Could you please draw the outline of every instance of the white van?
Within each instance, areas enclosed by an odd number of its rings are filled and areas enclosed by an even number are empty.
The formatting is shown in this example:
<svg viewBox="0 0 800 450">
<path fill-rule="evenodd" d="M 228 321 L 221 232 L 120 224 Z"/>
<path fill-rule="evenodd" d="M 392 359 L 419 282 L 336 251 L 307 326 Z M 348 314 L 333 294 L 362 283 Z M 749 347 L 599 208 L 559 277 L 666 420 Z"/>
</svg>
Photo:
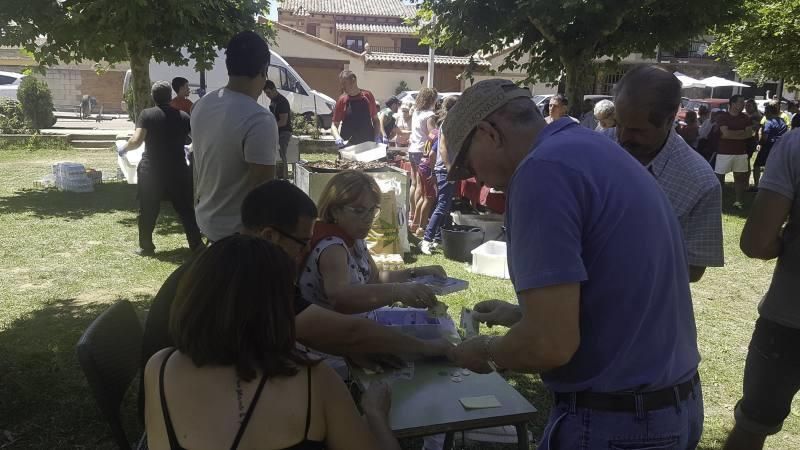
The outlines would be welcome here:
<svg viewBox="0 0 800 450">
<path fill-rule="evenodd" d="M 329 128 L 332 120 L 332 115 L 336 101 L 328 96 L 311 88 L 289 64 L 279 55 L 271 50 L 271 62 L 268 72 L 268 78 L 275 83 L 280 93 L 286 97 L 290 104 L 294 114 L 301 114 L 310 119 L 313 115 L 317 115 L 319 119 L 318 124 L 324 128 Z M 149 70 L 151 81 L 162 80 L 169 81 L 178 76 L 188 79 L 192 94 L 189 99 L 195 102 L 199 99 L 198 92 L 200 88 L 200 73 L 194 70 L 194 62 L 184 49 L 184 56 L 190 59 L 187 66 L 175 66 L 165 63 L 158 63 L 152 59 Z M 219 50 L 212 69 L 205 72 L 206 91 L 210 92 L 225 86 L 228 80 L 224 50 Z M 127 70 L 123 87 L 123 93 L 127 90 L 131 80 L 131 71 Z M 263 93 L 257 102 L 267 108 L 270 102 L 269 98 Z"/>
</svg>

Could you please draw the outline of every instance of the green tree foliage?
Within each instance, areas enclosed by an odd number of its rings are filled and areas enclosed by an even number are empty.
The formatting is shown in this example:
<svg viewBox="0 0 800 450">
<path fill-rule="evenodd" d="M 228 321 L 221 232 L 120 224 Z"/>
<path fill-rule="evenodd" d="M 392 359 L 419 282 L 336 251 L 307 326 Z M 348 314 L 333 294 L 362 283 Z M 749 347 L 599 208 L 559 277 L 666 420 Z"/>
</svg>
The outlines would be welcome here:
<svg viewBox="0 0 800 450">
<path fill-rule="evenodd" d="M 574 111 L 580 108 L 588 76 L 593 73 L 592 66 L 597 59 L 606 57 L 617 62 L 632 53 L 654 54 L 658 45 L 665 47 L 678 46 L 714 26 L 731 22 L 740 16 L 743 0 L 707 0 L 701 1 L 665 0 L 499 0 L 488 3 L 482 0 L 425 0 L 415 22 L 423 25 L 421 34 L 439 48 L 469 48 L 491 54 L 514 45 L 500 70 L 521 70 L 529 75 L 527 82 L 559 82 L 565 77 L 566 92 Z M 424 26 L 435 14 L 436 20 Z"/>
<path fill-rule="evenodd" d="M 27 132 L 23 111 L 20 102 L 16 100 L 7 98 L 0 98 L 0 134 L 22 134 Z"/>
<path fill-rule="evenodd" d="M 26 125 L 30 128 L 37 131 L 46 128 L 52 127 L 56 121 L 53 111 L 53 105 L 52 96 L 48 86 L 44 81 L 38 79 L 33 76 L 26 76 L 21 82 L 18 88 L 17 97 L 20 102 Z"/>
<path fill-rule="evenodd" d="M 714 34 L 715 40 L 709 48 L 709 52 L 734 63 L 740 76 L 757 78 L 763 81 L 767 79 L 784 79 L 788 83 L 800 86 L 800 9 L 800 0 L 745 0 L 745 15 L 737 21 L 718 28 Z"/>
<path fill-rule="evenodd" d="M 0 12 L 0 44 L 25 47 L 41 66 L 50 66 L 59 62 L 102 61 L 108 64 L 130 61 L 133 77 L 135 105 L 137 112 L 151 104 L 150 91 L 149 64 L 151 60 L 185 66 L 189 61 L 181 51 L 184 47 L 196 62 L 195 70 L 210 69 L 218 49 L 222 48 L 235 33 L 244 30 L 254 30 L 266 36 L 274 34 L 267 23 L 258 23 L 257 16 L 267 16 L 270 0 L 194 0 L 190 1 L 170 0 L 4 0 Z"/>
</svg>

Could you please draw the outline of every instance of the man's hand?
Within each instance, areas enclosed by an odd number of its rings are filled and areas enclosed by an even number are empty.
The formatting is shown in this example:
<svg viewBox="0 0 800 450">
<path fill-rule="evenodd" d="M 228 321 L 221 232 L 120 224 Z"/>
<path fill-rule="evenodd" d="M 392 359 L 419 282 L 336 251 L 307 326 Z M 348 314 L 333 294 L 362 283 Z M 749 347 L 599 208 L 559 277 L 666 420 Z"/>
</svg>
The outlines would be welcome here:
<svg viewBox="0 0 800 450">
<path fill-rule="evenodd" d="M 454 351 L 456 347 L 450 342 L 445 339 L 440 338 L 440 339 L 425 341 L 425 345 L 423 349 L 423 357 L 438 357 L 442 356 L 447 357 L 449 361 L 454 361 Z"/>
<path fill-rule="evenodd" d="M 510 327 L 517 323 L 521 318 L 522 314 L 520 308 L 507 302 L 499 300 L 486 300 L 475 305 L 473 309 L 473 317 L 479 321 L 485 323 L 490 327 L 496 325 L 500 325 Z"/>
<path fill-rule="evenodd" d="M 124 157 L 128 151 L 127 149 L 128 145 L 127 141 L 124 143 L 118 143 L 116 144 L 116 148 L 117 152 L 120 157 Z"/>
<path fill-rule="evenodd" d="M 342 138 L 336 138 L 335 143 L 337 147 L 337 148 L 341 149 L 345 147 L 345 144 Z"/>
<path fill-rule="evenodd" d="M 463 342 L 456 347 L 453 353 L 454 358 L 453 363 L 477 373 L 489 373 L 493 371 L 488 362 L 487 343 L 490 337 L 486 336 L 479 336 Z"/>
</svg>

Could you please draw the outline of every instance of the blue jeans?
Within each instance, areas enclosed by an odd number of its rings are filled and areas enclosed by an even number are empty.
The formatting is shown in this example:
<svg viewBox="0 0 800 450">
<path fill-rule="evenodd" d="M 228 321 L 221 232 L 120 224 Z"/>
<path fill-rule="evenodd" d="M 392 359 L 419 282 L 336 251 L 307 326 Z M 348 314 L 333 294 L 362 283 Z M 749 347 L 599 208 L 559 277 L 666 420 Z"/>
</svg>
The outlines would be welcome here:
<svg viewBox="0 0 800 450">
<path fill-rule="evenodd" d="M 701 437 L 703 425 L 703 403 L 701 386 L 699 382 L 690 395 L 679 404 L 659 410 L 632 412 L 610 412 L 578 408 L 565 402 L 554 405 L 540 443 L 538 450 L 683 450 L 696 448 Z"/>
<path fill-rule="evenodd" d="M 450 212 L 454 190 L 454 183 L 447 181 L 447 172 L 436 171 L 435 174 L 437 181 L 437 204 L 426 229 L 424 236 L 424 240 L 431 242 L 441 240 L 441 227 L 450 223 Z"/>
</svg>

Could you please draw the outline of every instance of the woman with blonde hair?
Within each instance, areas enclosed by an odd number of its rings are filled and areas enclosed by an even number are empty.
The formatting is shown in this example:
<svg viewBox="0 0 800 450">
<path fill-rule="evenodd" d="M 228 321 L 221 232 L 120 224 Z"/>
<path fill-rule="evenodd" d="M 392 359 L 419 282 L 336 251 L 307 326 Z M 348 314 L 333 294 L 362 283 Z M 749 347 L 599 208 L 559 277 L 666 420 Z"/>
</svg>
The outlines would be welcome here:
<svg viewBox="0 0 800 450">
<path fill-rule="evenodd" d="M 446 277 L 445 271 L 439 266 L 420 267 L 397 271 L 379 271 L 367 248 L 365 240 L 380 209 L 381 191 L 375 180 L 363 172 L 348 169 L 335 175 L 326 186 L 318 203 L 320 218 L 316 225 L 299 281 L 303 298 L 315 304 L 344 313 L 352 314 L 368 312 L 399 301 L 408 306 L 426 308 L 436 304 L 436 297 L 427 286 L 409 281 L 418 276 L 432 275 Z"/>
<path fill-rule="evenodd" d="M 427 144 L 436 137 L 430 135 L 436 128 L 436 115 L 434 110 L 438 97 L 437 91 L 430 88 L 423 88 L 416 97 L 415 108 L 412 118 L 411 138 L 408 153 L 412 169 L 412 185 L 409 195 L 409 212 L 411 219 L 411 230 L 416 233 L 419 228 L 425 229 L 428 219 L 423 213 L 424 200 L 426 196 L 426 188 L 423 180 L 419 172 L 419 165 L 425 155 L 426 149 L 430 148 Z"/>
</svg>

